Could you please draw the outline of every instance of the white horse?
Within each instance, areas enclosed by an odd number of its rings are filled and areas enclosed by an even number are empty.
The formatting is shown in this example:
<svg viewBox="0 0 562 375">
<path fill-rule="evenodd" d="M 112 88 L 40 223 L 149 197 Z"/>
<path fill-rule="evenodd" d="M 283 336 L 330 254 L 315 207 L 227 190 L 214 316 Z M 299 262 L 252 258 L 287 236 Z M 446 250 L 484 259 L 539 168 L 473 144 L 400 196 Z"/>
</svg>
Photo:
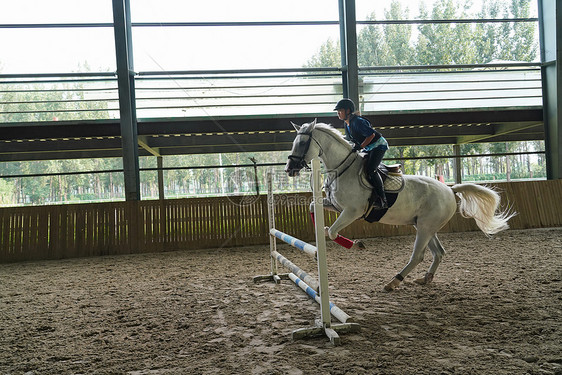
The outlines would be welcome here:
<svg viewBox="0 0 562 375">
<path fill-rule="evenodd" d="M 474 218 L 479 228 L 488 236 L 509 228 L 507 222 L 516 213 L 510 213 L 509 210 L 499 211 L 500 197 L 496 192 L 486 187 L 470 183 L 458 184 L 450 187 L 434 179 L 422 176 L 404 175 L 404 186 L 394 203 L 380 219 L 380 223 L 395 225 L 414 225 L 417 231 L 413 252 L 407 265 L 383 288 L 388 292 L 397 288 L 402 280 L 422 261 L 426 248 L 429 248 L 433 256 L 433 262 L 424 277 L 415 280 L 416 283 L 425 284 L 431 282 L 445 252 L 436 234 L 453 216 L 457 208 L 455 192 L 460 199 L 459 212 L 463 217 Z M 290 176 L 294 176 L 314 158 L 319 157 L 328 172 L 324 187 L 326 194 L 323 204 L 326 209 L 341 212 L 331 227 L 326 228 L 328 236 L 333 240 L 338 236 L 338 232 L 356 220 L 362 218 L 369 208 L 368 200 L 371 195 L 371 188 L 361 181 L 363 173 L 363 158 L 361 154 L 352 152 L 352 147 L 343 137 L 341 133 L 330 125 L 315 122 L 299 125 L 293 124 L 297 133 L 285 170 Z"/>
</svg>

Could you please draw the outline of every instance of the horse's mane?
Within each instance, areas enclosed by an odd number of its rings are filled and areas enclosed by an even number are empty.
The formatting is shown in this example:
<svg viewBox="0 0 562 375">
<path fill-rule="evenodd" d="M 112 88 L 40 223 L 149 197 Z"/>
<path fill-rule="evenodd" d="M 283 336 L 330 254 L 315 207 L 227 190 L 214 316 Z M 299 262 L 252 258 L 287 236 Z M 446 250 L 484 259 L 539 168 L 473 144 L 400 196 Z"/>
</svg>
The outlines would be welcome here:
<svg viewBox="0 0 562 375">
<path fill-rule="evenodd" d="M 333 125 L 322 123 L 316 123 L 315 128 L 314 128 L 332 135 L 337 141 L 343 145 L 348 149 L 351 149 L 351 146 L 349 142 L 345 140 L 345 139 L 341 132 L 332 126 Z"/>
</svg>

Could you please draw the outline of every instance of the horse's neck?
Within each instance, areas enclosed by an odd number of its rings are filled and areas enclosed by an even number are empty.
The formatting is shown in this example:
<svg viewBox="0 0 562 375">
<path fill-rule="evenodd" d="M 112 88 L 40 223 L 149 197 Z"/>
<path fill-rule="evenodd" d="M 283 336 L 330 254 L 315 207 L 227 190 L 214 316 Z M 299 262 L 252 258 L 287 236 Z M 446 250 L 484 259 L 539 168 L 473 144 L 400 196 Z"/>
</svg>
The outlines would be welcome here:
<svg viewBox="0 0 562 375">
<path fill-rule="evenodd" d="M 321 136 L 318 140 L 322 147 L 323 152 L 320 157 L 325 166 L 327 170 L 333 170 L 342 164 L 349 154 L 350 150 L 344 145 L 334 138 L 334 135 L 329 134 L 324 131 L 318 131 Z"/>
</svg>

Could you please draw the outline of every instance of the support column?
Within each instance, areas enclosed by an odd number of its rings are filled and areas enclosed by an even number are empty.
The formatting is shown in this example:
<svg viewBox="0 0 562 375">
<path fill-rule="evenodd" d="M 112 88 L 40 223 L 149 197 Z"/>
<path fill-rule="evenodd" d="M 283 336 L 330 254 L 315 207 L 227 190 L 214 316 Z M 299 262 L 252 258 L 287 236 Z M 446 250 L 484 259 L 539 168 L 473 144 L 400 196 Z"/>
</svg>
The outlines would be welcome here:
<svg viewBox="0 0 562 375">
<path fill-rule="evenodd" d="M 163 157 L 161 156 L 157 156 L 157 166 L 158 170 L 157 175 L 158 184 L 159 200 L 162 200 L 161 201 L 165 199 L 164 188 L 163 167 Z"/>
<path fill-rule="evenodd" d="M 116 53 L 118 86 L 120 114 L 120 126 L 122 141 L 124 178 L 125 188 L 125 196 L 128 201 L 140 200 L 140 181 L 138 151 L 138 138 L 135 97 L 134 74 L 132 53 L 131 21 L 129 0 L 113 0 L 114 29 Z"/>
<path fill-rule="evenodd" d="M 454 156 L 455 156 L 453 161 L 454 169 L 454 179 L 456 184 L 458 184 L 462 183 L 462 160 L 460 156 L 461 155 L 460 150 L 460 145 L 456 143 L 453 147 Z"/>
<path fill-rule="evenodd" d="M 538 0 L 540 43 L 541 61 L 542 65 L 541 70 L 543 97 L 543 119 L 544 123 L 547 179 L 562 179 L 562 173 L 562 133 L 562 107 L 559 103 L 562 99 L 562 1 Z"/>
<path fill-rule="evenodd" d="M 343 96 L 354 101 L 358 110 L 360 110 L 359 93 L 358 63 L 357 54 L 357 42 L 356 19 L 355 0 L 339 0 L 340 34 L 341 57 L 342 73 Z"/>
</svg>

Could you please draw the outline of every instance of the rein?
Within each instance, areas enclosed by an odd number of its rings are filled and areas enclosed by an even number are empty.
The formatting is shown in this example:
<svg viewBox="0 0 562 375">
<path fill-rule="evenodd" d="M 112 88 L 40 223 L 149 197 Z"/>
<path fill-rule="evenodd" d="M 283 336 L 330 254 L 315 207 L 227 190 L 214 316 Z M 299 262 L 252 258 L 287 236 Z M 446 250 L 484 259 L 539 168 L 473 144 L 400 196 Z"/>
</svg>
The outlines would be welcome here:
<svg viewBox="0 0 562 375">
<path fill-rule="evenodd" d="M 351 151 L 341 163 L 335 168 L 331 170 L 326 172 L 326 174 L 334 174 L 335 176 L 330 182 L 327 178 L 327 181 L 323 187 L 328 188 L 336 179 L 344 174 L 353 164 L 357 158 L 351 158 L 351 162 L 347 163 L 351 156 L 355 156 L 357 154 L 353 151 Z"/>
</svg>

